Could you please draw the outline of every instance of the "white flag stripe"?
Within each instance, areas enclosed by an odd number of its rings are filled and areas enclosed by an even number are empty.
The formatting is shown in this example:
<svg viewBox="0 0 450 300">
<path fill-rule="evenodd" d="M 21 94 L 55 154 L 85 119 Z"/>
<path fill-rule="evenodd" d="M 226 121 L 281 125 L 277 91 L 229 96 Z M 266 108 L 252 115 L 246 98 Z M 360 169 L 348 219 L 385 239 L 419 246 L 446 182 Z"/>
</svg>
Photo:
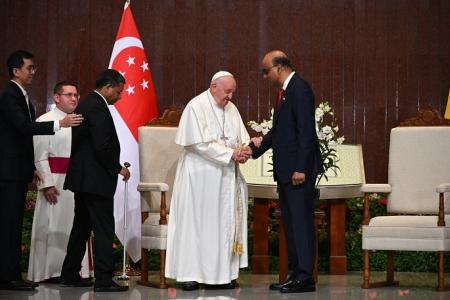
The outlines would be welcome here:
<svg viewBox="0 0 450 300">
<path fill-rule="evenodd" d="M 131 259 L 135 262 L 141 258 L 141 210 L 140 195 L 137 189 L 140 177 L 138 144 L 128 127 L 114 106 L 110 105 L 109 108 L 115 124 L 116 130 L 120 140 L 121 150 L 120 160 L 121 164 L 128 161 L 131 165 L 130 170 L 131 176 L 128 182 L 127 225 L 127 251 Z M 114 199 L 115 232 L 121 242 L 124 243 L 124 199 L 125 195 L 124 191 L 125 185 L 120 175 Z"/>
</svg>

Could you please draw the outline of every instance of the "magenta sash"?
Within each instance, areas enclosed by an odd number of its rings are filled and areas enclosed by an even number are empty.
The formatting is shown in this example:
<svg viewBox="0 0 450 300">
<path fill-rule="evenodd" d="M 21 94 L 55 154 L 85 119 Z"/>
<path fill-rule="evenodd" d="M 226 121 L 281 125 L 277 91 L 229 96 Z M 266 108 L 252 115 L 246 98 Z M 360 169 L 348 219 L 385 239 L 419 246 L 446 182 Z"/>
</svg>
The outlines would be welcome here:
<svg viewBox="0 0 450 300">
<path fill-rule="evenodd" d="M 65 157 L 49 157 L 48 159 L 51 172 L 52 173 L 62 174 L 66 174 L 68 168 L 69 162 L 69 158 Z"/>
</svg>

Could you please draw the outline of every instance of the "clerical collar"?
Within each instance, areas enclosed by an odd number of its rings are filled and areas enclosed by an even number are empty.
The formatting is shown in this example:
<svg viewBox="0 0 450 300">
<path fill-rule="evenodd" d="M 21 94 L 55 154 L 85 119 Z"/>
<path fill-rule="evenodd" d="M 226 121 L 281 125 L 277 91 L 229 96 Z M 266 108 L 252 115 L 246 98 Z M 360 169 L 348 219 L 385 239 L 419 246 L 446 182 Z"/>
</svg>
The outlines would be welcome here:
<svg viewBox="0 0 450 300">
<path fill-rule="evenodd" d="M 26 90 L 16 81 L 12 79 L 11 78 L 11 82 L 15 83 L 20 89 L 25 97 L 27 94 Z"/>
<path fill-rule="evenodd" d="M 286 90 L 288 85 L 291 79 L 295 73 L 295 71 L 292 71 L 288 76 L 284 82 L 282 88 L 285 92 Z"/>
<path fill-rule="evenodd" d="M 96 90 L 93 91 L 98 94 L 105 102 L 107 106 L 109 105 L 108 102 L 107 102 L 105 97 L 100 93 Z"/>
<path fill-rule="evenodd" d="M 67 115 L 67 113 L 66 113 L 60 109 L 56 106 L 54 108 L 54 113 L 55 111 L 56 115 L 63 117 Z"/>
</svg>

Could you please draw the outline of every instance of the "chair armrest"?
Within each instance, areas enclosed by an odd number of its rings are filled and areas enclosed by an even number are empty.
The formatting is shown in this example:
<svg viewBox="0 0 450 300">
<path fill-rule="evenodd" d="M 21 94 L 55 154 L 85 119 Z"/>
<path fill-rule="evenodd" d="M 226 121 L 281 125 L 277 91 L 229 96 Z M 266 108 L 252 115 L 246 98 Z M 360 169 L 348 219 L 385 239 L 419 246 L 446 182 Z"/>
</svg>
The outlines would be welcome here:
<svg viewBox="0 0 450 300">
<path fill-rule="evenodd" d="M 361 191 L 364 192 L 363 214 L 362 226 L 363 225 L 368 225 L 370 220 L 370 207 L 369 194 L 372 193 L 390 193 L 391 191 L 391 185 L 389 184 L 363 184 L 361 187 Z"/>
<path fill-rule="evenodd" d="M 361 191 L 365 193 L 390 193 L 392 189 L 390 184 L 363 184 L 361 187 Z"/>
<path fill-rule="evenodd" d="M 137 190 L 140 192 L 161 192 L 160 213 L 160 219 L 159 224 L 163 225 L 167 225 L 167 219 L 166 214 L 167 216 L 166 199 L 166 193 L 169 189 L 169 188 L 168 184 L 164 183 L 156 183 L 140 182 L 138 185 Z M 141 222 L 144 222 L 145 218 L 144 214 L 143 216 L 143 221 Z"/>
<path fill-rule="evenodd" d="M 154 183 L 144 182 L 140 182 L 138 185 L 137 190 L 140 192 L 166 192 L 170 189 L 169 188 L 168 184 L 164 183 Z"/>
<path fill-rule="evenodd" d="M 450 192 L 450 183 L 443 183 L 445 184 L 441 184 L 436 187 L 436 192 L 441 193 Z"/>
</svg>

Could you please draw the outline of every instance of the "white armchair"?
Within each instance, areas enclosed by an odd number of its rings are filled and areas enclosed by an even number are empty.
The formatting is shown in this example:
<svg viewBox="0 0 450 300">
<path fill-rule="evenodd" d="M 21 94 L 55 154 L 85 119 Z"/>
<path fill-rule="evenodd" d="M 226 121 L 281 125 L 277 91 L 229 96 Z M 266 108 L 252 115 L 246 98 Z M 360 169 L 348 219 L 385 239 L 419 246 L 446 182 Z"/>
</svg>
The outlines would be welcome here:
<svg viewBox="0 0 450 300">
<path fill-rule="evenodd" d="M 450 251 L 450 199 L 444 194 L 450 192 L 450 174 L 450 126 L 423 126 L 421 127 L 399 127 L 392 129 L 390 137 L 388 180 L 389 184 L 365 184 L 361 189 L 365 192 L 362 240 L 364 267 L 362 288 L 370 288 L 399 284 L 394 279 L 394 250 L 411 251 L 436 251 L 439 259 L 438 281 L 437 290 L 441 291 L 449 289 L 444 285 L 444 251 Z M 375 283 L 370 283 L 369 252 L 373 250 L 387 250 L 387 270 L 386 281 Z M 387 216 L 381 216 L 370 219 L 368 194 L 375 192 L 381 192 L 388 193 Z"/>
<path fill-rule="evenodd" d="M 167 233 L 167 223 L 169 215 L 170 202 L 172 187 L 175 176 L 178 159 L 181 153 L 182 148 L 174 143 L 177 127 L 181 113 L 172 108 L 171 110 L 166 110 L 162 118 L 152 121 L 149 125 L 145 126 L 139 127 L 139 136 L 140 182 L 138 186 L 138 190 L 141 194 L 142 225 L 141 230 L 142 257 L 141 264 L 141 279 L 137 284 L 160 288 L 167 288 L 166 280 L 164 275 Z M 159 283 L 153 283 L 148 281 L 148 250 L 155 249 L 160 250 L 160 274 Z"/>
</svg>

